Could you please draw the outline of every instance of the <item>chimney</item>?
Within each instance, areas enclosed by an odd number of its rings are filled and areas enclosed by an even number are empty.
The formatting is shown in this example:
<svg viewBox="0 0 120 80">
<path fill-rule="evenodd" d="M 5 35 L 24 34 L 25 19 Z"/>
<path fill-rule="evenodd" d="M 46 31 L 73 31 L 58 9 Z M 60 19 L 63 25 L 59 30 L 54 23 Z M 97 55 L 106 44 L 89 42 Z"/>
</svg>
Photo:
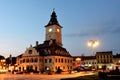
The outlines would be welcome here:
<svg viewBox="0 0 120 80">
<path fill-rule="evenodd" d="M 49 42 L 49 44 L 50 46 L 53 42 L 52 38 Z"/>
<path fill-rule="evenodd" d="M 36 42 L 36 46 L 38 46 L 39 42 L 37 40 Z"/>
<path fill-rule="evenodd" d="M 12 63 L 12 55 L 10 53 L 9 59 L 11 65 Z"/>
</svg>

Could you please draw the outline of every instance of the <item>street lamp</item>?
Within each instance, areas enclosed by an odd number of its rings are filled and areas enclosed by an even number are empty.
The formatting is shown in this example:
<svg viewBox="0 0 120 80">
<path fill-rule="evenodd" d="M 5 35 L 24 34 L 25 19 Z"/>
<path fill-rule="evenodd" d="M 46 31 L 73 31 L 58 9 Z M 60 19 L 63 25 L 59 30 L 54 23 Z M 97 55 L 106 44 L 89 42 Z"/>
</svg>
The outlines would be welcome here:
<svg viewBox="0 0 120 80">
<path fill-rule="evenodd" d="M 99 41 L 95 40 L 91 40 L 88 42 L 88 46 L 92 47 L 92 52 L 94 57 L 94 49 L 99 45 Z"/>
</svg>

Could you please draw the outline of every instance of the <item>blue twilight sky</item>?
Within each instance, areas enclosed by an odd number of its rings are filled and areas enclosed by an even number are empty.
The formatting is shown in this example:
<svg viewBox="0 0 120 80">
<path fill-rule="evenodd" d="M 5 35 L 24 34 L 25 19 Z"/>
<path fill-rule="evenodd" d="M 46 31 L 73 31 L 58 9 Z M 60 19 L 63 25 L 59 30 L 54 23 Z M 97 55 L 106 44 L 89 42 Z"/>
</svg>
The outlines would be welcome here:
<svg viewBox="0 0 120 80">
<path fill-rule="evenodd" d="M 45 27 L 44 27 L 48 22 L 50 18 L 50 16 L 53 10 L 54 7 L 57 15 L 57 18 L 61 26 L 63 26 L 62 31 L 63 38 L 62 36 L 63 47 L 64 47 L 69 51 L 72 56 L 84 54 L 85 55 L 91 55 L 91 48 L 87 46 L 87 42 L 90 40 L 99 40 L 100 44 L 95 50 L 96 51 L 110 51 L 112 50 L 114 54 L 119 53 L 120 53 L 120 0 L 0 0 L 0 55 L 7 57 L 11 54 L 14 56 L 17 56 L 25 51 L 30 45 L 31 43 L 34 47 L 36 41 L 40 41 L 38 42 L 42 44 L 45 39 Z"/>
</svg>

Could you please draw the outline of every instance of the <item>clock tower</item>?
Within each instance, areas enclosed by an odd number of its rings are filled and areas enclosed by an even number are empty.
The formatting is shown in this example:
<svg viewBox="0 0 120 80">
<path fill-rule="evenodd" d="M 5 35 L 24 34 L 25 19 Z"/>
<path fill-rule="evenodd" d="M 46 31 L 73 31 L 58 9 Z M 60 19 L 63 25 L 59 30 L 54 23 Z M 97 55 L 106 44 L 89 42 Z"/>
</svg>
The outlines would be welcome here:
<svg viewBox="0 0 120 80">
<path fill-rule="evenodd" d="M 57 20 L 57 17 L 55 11 L 53 10 L 50 20 L 46 26 L 45 25 L 46 31 L 46 41 L 51 40 L 56 40 L 56 43 L 60 46 L 62 46 L 62 33 L 61 35 L 62 31 L 62 28 L 59 24 Z"/>
</svg>

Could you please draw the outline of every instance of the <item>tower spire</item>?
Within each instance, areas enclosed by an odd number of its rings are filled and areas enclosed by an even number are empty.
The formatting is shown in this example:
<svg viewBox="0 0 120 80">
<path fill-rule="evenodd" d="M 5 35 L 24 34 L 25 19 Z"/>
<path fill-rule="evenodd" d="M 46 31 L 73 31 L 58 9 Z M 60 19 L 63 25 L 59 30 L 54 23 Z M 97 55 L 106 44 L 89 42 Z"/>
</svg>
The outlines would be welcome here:
<svg viewBox="0 0 120 80">
<path fill-rule="evenodd" d="M 55 11 L 55 8 L 53 8 L 53 11 Z"/>
<path fill-rule="evenodd" d="M 57 19 L 57 14 L 56 16 L 55 8 L 53 8 L 53 13 L 52 11 L 51 17 L 48 23 L 45 27 L 52 25 L 57 25 L 62 28 L 59 24 L 58 20 Z"/>
<path fill-rule="evenodd" d="M 46 31 L 46 41 L 50 40 L 48 41 L 52 40 L 56 40 L 54 41 L 60 46 L 62 46 L 62 32 L 61 34 L 62 30 L 61 28 L 62 28 L 59 24 L 57 20 L 57 16 L 55 12 L 55 9 L 53 9 L 53 12 L 52 12 L 50 20 L 46 26 L 45 25 Z"/>
</svg>

